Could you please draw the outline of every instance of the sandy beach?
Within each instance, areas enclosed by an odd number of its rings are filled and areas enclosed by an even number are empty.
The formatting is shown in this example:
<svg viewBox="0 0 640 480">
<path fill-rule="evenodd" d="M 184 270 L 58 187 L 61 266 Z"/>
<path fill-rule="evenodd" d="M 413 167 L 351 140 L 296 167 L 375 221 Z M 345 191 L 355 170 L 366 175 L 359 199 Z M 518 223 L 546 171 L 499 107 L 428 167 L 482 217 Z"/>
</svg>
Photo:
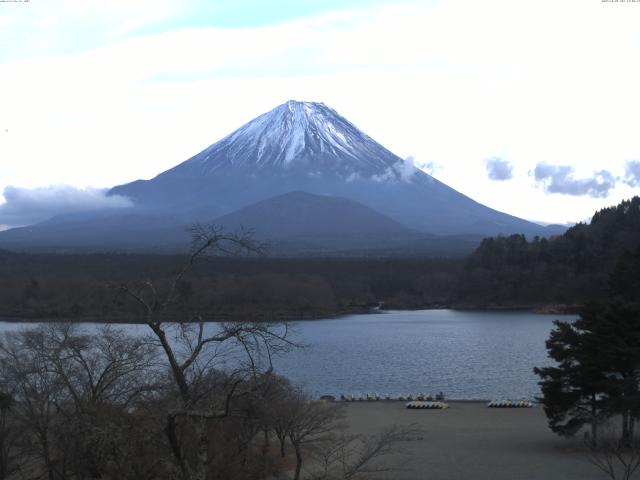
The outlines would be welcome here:
<svg viewBox="0 0 640 480">
<path fill-rule="evenodd" d="M 444 410 L 408 410 L 404 408 L 404 402 L 394 401 L 348 403 L 346 415 L 350 430 L 354 433 L 374 434 L 392 425 L 413 425 L 422 431 L 400 446 L 403 452 L 386 458 L 384 464 L 400 468 L 379 478 L 450 480 L 486 479 L 499 480 L 589 480 L 606 478 L 603 474 L 588 462 L 580 451 L 582 439 L 569 440 L 558 437 L 548 429 L 543 409 L 539 406 L 527 409 L 489 409 L 484 402 L 448 402 L 451 408 Z"/>
</svg>

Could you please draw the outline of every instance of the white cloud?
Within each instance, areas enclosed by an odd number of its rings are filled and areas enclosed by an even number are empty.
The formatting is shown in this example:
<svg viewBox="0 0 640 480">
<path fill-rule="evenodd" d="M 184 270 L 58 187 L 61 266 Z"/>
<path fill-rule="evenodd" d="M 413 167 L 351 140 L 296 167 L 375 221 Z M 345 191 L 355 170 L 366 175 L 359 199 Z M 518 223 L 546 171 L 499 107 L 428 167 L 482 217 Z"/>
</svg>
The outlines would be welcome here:
<svg viewBox="0 0 640 480">
<path fill-rule="evenodd" d="M 379 183 L 392 182 L 397 180 L 398 175 L 396 169 L 391 167 L 389 167 L 382 173 L 371 176 L 371 180 Z"/>
<path fill-rule="evenodd" d="M 627 161 L 625 164 L 625 171 L 624 182 L 628 185 L 632 187 L 640 187 L 640 161 Z"/>
<path fill-rule="evenodd" d="M 575 178 L 575 171 L 574 167 L 565 165 L 550 165 L 543 163 L 539 163 L 535 168 L 533 173 L 535 181 L 543 185 L 544 191 L 548 193 L 557 193 L 576 196 L 588 196 L 600 198 L 605 198 L 615 186 L 617 179 L 609 171 L 603 170 L 598 171 L 588 178 Z"/>
<path fill-rule="evenodd" d="M 39 222 L 60 214 L 105 209 L 116 209 L 132 207 L 132 201 L 122 196 L 107 196 L 107 190 L 88 187 L 84 189 L 63 185 L 30 189 L 9 186 L 5 187 L 3 194 L 5 202 L 0 205 L 0 225 L 5 227 L 27 225 Z"/>
<path fill-rule="evenodd" d="M 415 160 L 413 156 L 409 156 L 405 158 L 403 162 L 396 164 L 396 170 L 400 176 L 401 180 L 407 182 L 411 181 L 411 180 L 418 170 L 415 165 Z"/>
<path fill-rule="evenodd" d="M 428 161 L 430 162 L 423 163 L 419 163 L 417 164 L 418 168 L 419 168 L 428 174 L 432 176 L 434 176 L 444 169 L 444 166 L 438 163 L 433 161 Z"/>
<path fill-rule="evenodd" d="M 402 159 L 384 170 L 384 172 L 372 176 L 371 179 L 376 182 L 394 182 L 398 181 L 403 182 L 410 182 L 419 169 L 415 165 L 415 160 L 413 156 L 409 156 L 403 160 Z M 356 177 L 352 177 L 353 174 L 347 178 L 347 181 L 351 181 L 358 178 Z"/>
<path fill-rule="evenodd" d="M 492 157 L 484 161 L 488 176 L 489 180 L 500 181 L 504 181 L 509 180 L 513 178 L 513 167 L 512 163 L 508 161 L 498 157 Z"/>
<path fill-rule="evenodd" d="M 0 63 L 28 57 L 41 57 L 47 55 L 59 55 L 70 52 L 79 52 L 98 47 L 107 42 L 125 38 L 129 34 L 146 26 L 168 19 L 180 13 L 183 6 L 172 0 L 112 0 L 108 1 L 94 0 L 50 0 L 46 2 L 33 2 L 18 4 L 3 4 L 0 13 L 0 26 L 4 29 L 3 34 L 12 39 L 10 47 L 0 51 Z"/>
</svg>

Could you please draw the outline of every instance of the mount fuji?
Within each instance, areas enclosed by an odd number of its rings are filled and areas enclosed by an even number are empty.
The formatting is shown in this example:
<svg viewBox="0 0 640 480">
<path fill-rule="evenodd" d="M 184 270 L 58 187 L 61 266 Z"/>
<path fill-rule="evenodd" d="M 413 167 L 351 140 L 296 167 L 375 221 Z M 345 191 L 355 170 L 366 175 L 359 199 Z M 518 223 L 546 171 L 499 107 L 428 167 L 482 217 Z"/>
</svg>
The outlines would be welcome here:
<svg viewBox="0 0 640 480">
<path fill-rule="evenodd" d="M 0 246 L 8 238 L 28 244 L 30 239 L 41 245 L 46 244 L 47 230 L 56 229 L 58 247 L 65 244 L 63 232 L 79 222 L 83 225 L 74 231 L 95 231 L 91 224 L 112 226 L 113 237 L 126 244 L 128 238 L 137 245 L 156 246 L 160 238 L 168 246 L 182 234 L 168 234 L 168 230 L 181 228 L 196 221 L 212 221 L 233 226 L 242 224 L 250 229 L 257 221 L 267 236 L 281 240 L 297 238 L 318 237 L 317 228 L 311 228 L 310 216 L 320 219 L 325 238 L 334 237 L 330 244 L 339 250 L 341 246 L 334 239 L 357 233 L 365 249 L 373 242 L 379 247 L 381 235 L 397 248 L 403 239 L 414 243 L 418 237 L 437 236 L 482 236 L 517 233 L 546 236 L 557 233 L 558 228 L 542 226 L 486 207 L 453 189 L 405 161 L 376 142 L 335 111 L 322 103 L 289 101 L 251 121 L 191 158 L 149 180 L 139 180 L 112 188 L 108 194 L 129 197 L 135 206 L 127 212 L 87 212 L 70 218 L 63 216 L 32 227 L 0 233 Z M 278 217 L 276 230 L 258 221 L 265 210 Z M 137 237 L 133 231 L 131 218 L 135 218 L 141 232 Z M 118 236 L 118 218 L 128 227 Z M 104 235 L 99 235 L 104 247 L 113 246 Z M 73 240 L 76 247 L 84 242 L 81 235 Z M 88 239 L 83 243 L 90 248 L 99 246 Z M 352 232 L 351 225 L 359 225 L 360 231 Z M 152 232 L 161 227 L 162 238 Z"/>
</svg>

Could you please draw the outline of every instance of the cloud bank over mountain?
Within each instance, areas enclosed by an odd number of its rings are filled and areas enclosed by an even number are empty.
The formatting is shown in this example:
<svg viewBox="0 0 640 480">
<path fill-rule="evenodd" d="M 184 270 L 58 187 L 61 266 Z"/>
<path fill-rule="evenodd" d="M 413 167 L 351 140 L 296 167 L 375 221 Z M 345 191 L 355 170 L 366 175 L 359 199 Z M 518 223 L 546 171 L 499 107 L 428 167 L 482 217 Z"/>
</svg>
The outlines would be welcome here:
<svg viewBox="0 0 640 480">
<path fill-rule="evenodd" d="M 57 215 L 85 211 L 107 209 L 119 209 L 131 207 L 133 203 L 125 197 L 117 195 L 107 197 L 107 189 L 91 188 L 93 187 L 80 188 L 64 185 L 51 186 L 31 189 L 12 186 L 5 187 L 3 194 L 6 203 L 0 204 L 0 225 L 12 227 L 33 224 L 47 219 Z"/>
</svg>

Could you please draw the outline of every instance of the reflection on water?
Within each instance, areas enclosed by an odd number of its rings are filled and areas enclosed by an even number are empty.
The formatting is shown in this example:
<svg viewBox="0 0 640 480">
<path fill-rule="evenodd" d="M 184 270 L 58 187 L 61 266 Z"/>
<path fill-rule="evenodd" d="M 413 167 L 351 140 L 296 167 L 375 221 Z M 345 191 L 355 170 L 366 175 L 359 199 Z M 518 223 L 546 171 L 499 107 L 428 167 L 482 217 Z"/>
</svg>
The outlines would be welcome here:
<svg viewBox="0 0 640 480">
<path fill-rule="evenodd" d="M 444 392 L 448 398 L 472 399 L 533 397 L 539 394 L 536 377 L 532 371 L 533 367 L 550 364 L 545 348 L 545 342 L 555 318 L 569 319 L 573 316 L 545 315 L 508 311 L 493 312 L 442 310 L 398 311 L 375 314 L 347 316 L 338 319 L 298 322 L 295 327 L 296 340 L 309 346 L 274 360 L 276 370 L 304 387 L 314 395 L 370 393 L 388 394 L 431 393 Z M 35 324 L 0 323 L 0 331 L 13 330 Z M 133 333 L 147 332 L 142 325 L 120 325 Z M 88 329 L 97 328 L 96 324 L 85 324 Z M 207 329 L 216 327 L 211 323 Z"/>
</svg>

